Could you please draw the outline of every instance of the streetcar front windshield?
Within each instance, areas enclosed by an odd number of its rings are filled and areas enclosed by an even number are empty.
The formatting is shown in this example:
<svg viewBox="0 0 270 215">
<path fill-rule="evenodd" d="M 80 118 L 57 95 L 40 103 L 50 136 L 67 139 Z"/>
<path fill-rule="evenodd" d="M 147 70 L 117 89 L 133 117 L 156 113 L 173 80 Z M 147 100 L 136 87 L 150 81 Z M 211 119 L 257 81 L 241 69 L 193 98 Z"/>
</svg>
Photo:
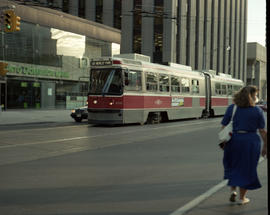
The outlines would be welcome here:
<svg viewBox="0 0 270 215">
<path fill-rule="evenodd" d="M 93 69 L 92 71 L 91 69 L 90 82 L 90 87 L 89 94 L 96 95 L 103 95 L 107 94 L 112 95 L 118 95 L 122 94 L 123 90 L 123 85 L 122 70 L 120 69 Z"/>
</svg>

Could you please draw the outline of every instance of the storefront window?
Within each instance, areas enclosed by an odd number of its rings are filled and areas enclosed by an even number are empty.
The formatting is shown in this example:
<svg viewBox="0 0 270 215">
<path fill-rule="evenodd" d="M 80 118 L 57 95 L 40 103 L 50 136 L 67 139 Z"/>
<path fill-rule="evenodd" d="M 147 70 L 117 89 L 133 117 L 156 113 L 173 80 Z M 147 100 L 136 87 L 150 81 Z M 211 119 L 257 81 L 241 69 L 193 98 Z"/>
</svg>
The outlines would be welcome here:
<svg viewBox="0 0 270 215">
<path fill-rule="evenodd" d="M 46 27 L 22 21 L 20 31 L 9 34 L 4 32 L 0 38 L 0 44 L 4 44 L 0 52 L 0 60 L 4 60 L 8 62 L 7 84 L 7 91 L 2 91 L 6 93 L 1 93 L 1 101 L 7 99 L 7 109 L 18 108 L 71 108 L 70 104 L 75 105 L 74 101 L 78 101 L 84 103 L 88 92 L 90 64 L 90 59 L 106 56 L 111 56 L 112 53 L 119 53 L 119 44 L 112 45 L 112 43 L 95 39 L 82 35 L 53 28 Z M 1 84 L 1 88 L 6 85 Z"/>
<path fill-rule="evenodd" d="M 41 106 L 41 83 L 37 81 L 14 80 L 9 80 L 7 85 L 9 94 L 7 104 L 7 108 L 24 108 L 22 109 L 30 108 L 34 108 L 39 109 Z"/>
</svg>

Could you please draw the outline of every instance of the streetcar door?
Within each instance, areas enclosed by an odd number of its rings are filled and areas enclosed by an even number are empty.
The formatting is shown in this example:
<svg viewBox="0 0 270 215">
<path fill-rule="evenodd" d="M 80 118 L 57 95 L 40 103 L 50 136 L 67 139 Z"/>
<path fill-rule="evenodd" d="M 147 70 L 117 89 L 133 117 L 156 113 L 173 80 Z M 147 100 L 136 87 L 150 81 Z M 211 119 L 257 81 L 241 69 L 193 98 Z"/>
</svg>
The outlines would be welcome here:
<svg viewBox="0 0 270 215">
<path fill-rule="evenodd" d="M 207 114 L 207 116 L 211 115 L 211 78 L 209 74 L 205 73 L 204 72 L 205 78 L 205 114 Z"/>
</svg>

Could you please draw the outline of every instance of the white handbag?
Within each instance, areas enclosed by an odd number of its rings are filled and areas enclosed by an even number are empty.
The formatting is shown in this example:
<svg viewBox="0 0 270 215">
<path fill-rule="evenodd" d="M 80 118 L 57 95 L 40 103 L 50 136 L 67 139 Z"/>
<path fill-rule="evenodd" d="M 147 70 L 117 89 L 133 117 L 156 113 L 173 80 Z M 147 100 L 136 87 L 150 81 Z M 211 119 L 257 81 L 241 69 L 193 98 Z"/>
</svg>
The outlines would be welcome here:
<svg viewBox="0 0 270 215">
<path fill-rule="evenodd" d="M 232 114 L 230 122 L 218 133 L 219 139 L 219 144 L 222 149 L 224 144 L 224 143 L 228 142 L 231 138 L 233 129 L 233 118 L 236 111 L 237 107 L 238 106 L 234 105 Z"/>
</svg>

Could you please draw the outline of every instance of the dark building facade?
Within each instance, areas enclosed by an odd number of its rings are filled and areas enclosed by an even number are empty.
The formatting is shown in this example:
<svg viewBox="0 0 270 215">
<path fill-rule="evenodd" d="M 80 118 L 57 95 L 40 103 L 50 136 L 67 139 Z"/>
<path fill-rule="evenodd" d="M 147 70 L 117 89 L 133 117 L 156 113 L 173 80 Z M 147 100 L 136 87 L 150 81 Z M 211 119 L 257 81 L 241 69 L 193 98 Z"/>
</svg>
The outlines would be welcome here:
<svg viewBox="0 0 270 215">
<path fill-rule="evenodd" d="M 267 100 L 267 76 L 266 67 L 267 63 L 266 52 L 266 48 L 258 43 L 253 42 L 255 43 L 247 43 L 247 84 L 255 85 L 258 87 L 259 91 L 259 99 L 263 100 Z"/>
</svg>

